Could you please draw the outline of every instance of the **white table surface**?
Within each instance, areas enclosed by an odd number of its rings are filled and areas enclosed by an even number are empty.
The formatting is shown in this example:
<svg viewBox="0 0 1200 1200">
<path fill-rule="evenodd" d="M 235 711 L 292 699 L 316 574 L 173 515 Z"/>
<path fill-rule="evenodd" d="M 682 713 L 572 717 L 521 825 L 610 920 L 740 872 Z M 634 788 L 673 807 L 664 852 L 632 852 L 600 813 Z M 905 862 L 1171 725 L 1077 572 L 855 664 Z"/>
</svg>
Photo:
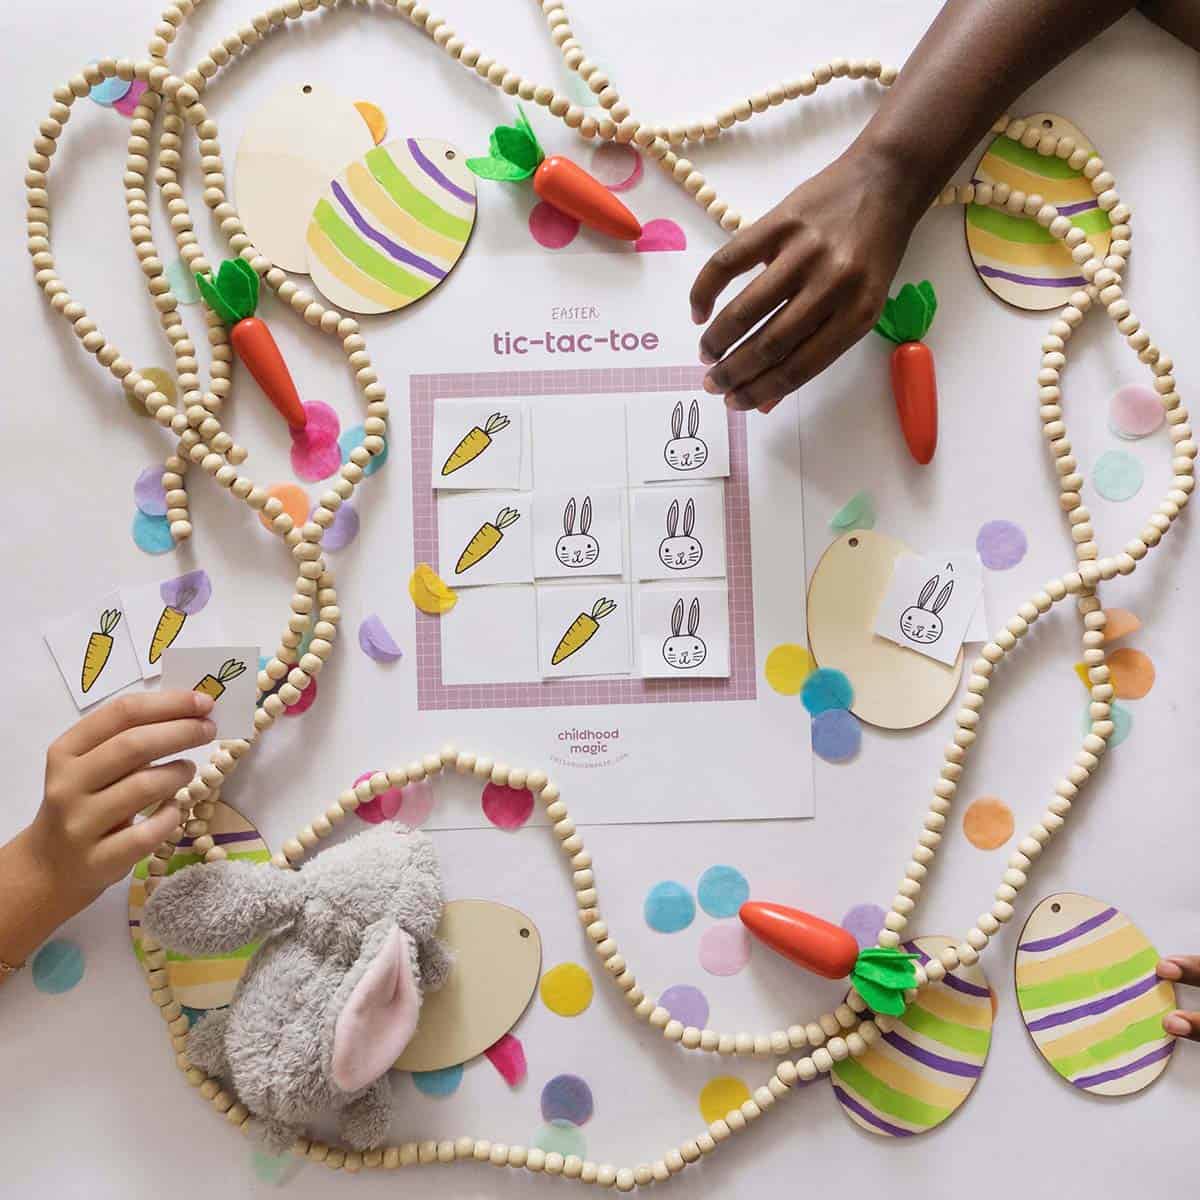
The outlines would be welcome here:
<svg viewBox="0 0 1200 1200">
<path fill-rule="evenodd" d="M 43 746 L 76 715 L 38 634 L 42 620 L 114 583 L 162 574 L 129 540 L 130 481 L 164 444 L 152 423 L 135 424 L 117 390 L 37 294 L 23 247 L 20 168 L 55 85 L 102 53 L 138 54 L 156 18 L 145 0 L 15 0 L 0 12 L 6 55 L 0 219 L 9 285 L 4 298 L 7 676 L 0 837 L 30 819 L 40 798 Z M 1071 560 L 1031 394 L 1044 318 L 1022 318 L 988 297 L 969 268 L 958 214 L 935 213 L 917 230 L 901 275 L 934 277 L 943 303 L 934 337 L 944 413 L 941 449 L 931 469 L 917 469 L 899 451 L 878 347 L 864 345 L 801 395 L 809 571 L 828 539 L 828 517 L 858 487 L 875 492 L 883 530 L 919 546 L 969 544 L 982 521 L 1007 517 L 1030 534 L 1026 560 L 990 581 L 993 625 Z M 795 1189 L 916 1197 L 954 1186 L 983 1197 L 1126 1194 L 1135 1187 L 1186 1188 L 1196 1172 L 1184 1157 L 1200 1087 L 1200 1048 L 1182 1047 L 1164 1079 L 1130 1101 L 1098 1102 L 1063 1085 L 1037 1056 L 1018 1019 L 1010 970 L 1017 932 L 1032 904 L 1026 901 L 983 960 L 1001 1000 L 989 1065 L 966 1108 L 937 1132 L 899 1145 L 852 1127 L 824 1086 L 808 1089 L 674 1186 L 682 1196 L 740 1196 Z M 6 1196 L 250 1195 L 269 1189 L 251 1170 L 250 1149 L 184 1086 L 128 948 L 122 886 L 65 927 L 88 955 L 84 982 L 61 997 L 40 995 L 27 975 L 0 994 L 0 1176 Z M 698 968 L 695 946 L 709 918 L 672 937 L 651 933 L 640 915 L 646 888 L 664 876 L 691 882 L 712 862 L 737 864 L 758 894 L 837 918 L 855 902 L 888 903 L 915 835 L 950 722 L 950 709 L 926 729 L 899 736 L 868 730 L 855 763 L 816 766 L 817 817 L 809 822 L 598 828 L 587 832 L 613 930 L 648 989 L 691 981 L 708 994 L 715 1027 L 770 1030 L 831 1002 L 838 992 L 758 950 L 742 975 L 719 981 Z M 1190 587 L 1200 584 L 1194 521 L 1184 520 L 1135 575 L 1101 593 L 1146 622 L 1133 640 L 1158 666 L 1155 690 L 1135 703 L 1133 735 L 1102 767 L 1026 894 L 1079 889 L 1126 909 L 1165 953 L 1200 950 L 1193 745 L 1197 734 Z M 1183 280 L 1200 251 L 1190 194 L 1200 171 L 1200 60 L 1132 16 L 1039 85 L 1015 109 L 1062 111 L 1094 138 L 1136 214 L 1130 298 L 1158 342 L 1174 356 L 1184 397 L 1197 385 L 1194 297 Z M 766 1063 L 686 1054 L 632 1020 L 602 979 L 586 1015 L 564 1021 L 536 1002 L 517 1028 L 529 1055 L 529 1080 L 512 1094 L 486 1062 L 471 1064 L 456 1096 L 436 1102 L 398 1084 L 402 1137 L 477 1136 L 527 1144 L 538 1126 L 541 1083 L 562 1070 L 583 1075 L 597 1100 L 585 1133 L 590 1157 L 619 1164 L 646 1161 L 703 1129 L 695 1098 L 707 1077 L 732 1072 L 756 1087 L 770 1071 Z M 754 16 L 678 0 L 590 2 L 571 11 L 578 33 L 642 116 L 684 120 L 839 53 L 901 61 L 938 6 L 932 2 L 750 5 Z M 231 161 L 246 99 L 305 72 L 351 95 L 373 92 L 399 130 L 410 112 L 468 140 L 501 117 L 501 106 L 410 30 L 351 10 L 275 39 L 218 81 L 213 101 Z M 125 121 L 84 103 L 55 160 L 52 182 L 59 271 L 133 361 L 163 356 L 127 240 L 120 183 Z M 997 794 L 1012 804 L 1019 828 L 1033 822 L 1075 747 L 1084 699 L 1074 672 L 1078 626 L 1066 611 L 1040 624 L 997 680 L 961 797 Z M 277 845 L 367 759 L 410 757 L 401 728 L 386 748 L 356 738 L 356 717 L 384 693 L 338 684 L 335 664 L 315 712 L 271 742 L 228 792 Z M 842 85 L 739 128 L 727 147 L 697 150 L 696 161 L 743 211 L 754 215 L 847 144 L 876 103 L 870 85 Z M 437 833 L 449 894 L 493 897 L 523 907 L 541 928 L 546 962 L 589 961 L 565 875 L 544 829 L 489 831 Z M 1117 444 L 1106 429 L 1106 400 L 1118 384 L 1143 378 L 1130 352 L 1096 318 L 1073 343 L 1067 405 L 1082 462 Z M 953 824 L 921 907 L 918 931 L 961 934 L 987 905 L 1005 854 L 976 851 Z M 558 84 L 558 63 L 534 4 L 449 0 L 438 9 L 495 57 Z M 238 601 L 273 640 L 285 583 L 220 535 L 234 508 L 199 481 L 193 497 L 203 561 L 238 574 Z M 525 1195 L 552 1186 L 523 1173 L 471 1167 L 419 1178 L 337 1177 L 308 1165 L 287 1185 L 297 1197 L 436 1186 L 444 1197 Z M 1166 435 L 1129 447 L 1149 464 L 1144 492 L 1126 505 L 1090 500 L 1103 547 L 1113 548 L 1138 530 L 1166 482 Z M 257 9 L 217 0 L 192 19 L 172 61 L 183 64 Z M 702 215 L 658 178 L 642 186 L 700 247 L 721 241 Z M 402 338 L 373 340 L 382 376 L 405 370 Z M 390 467 L 371 518 L 386 528 L 389 496 L 408 488 L 407 474 Z M 713 748 L 713 771 L 735 773 L 734 749 Z M 351 399 L 333 358 L 328 364 L 342 406 Z M 808 720 L 797 706 L 796 737 L 808 737 Z"/>
</svg>

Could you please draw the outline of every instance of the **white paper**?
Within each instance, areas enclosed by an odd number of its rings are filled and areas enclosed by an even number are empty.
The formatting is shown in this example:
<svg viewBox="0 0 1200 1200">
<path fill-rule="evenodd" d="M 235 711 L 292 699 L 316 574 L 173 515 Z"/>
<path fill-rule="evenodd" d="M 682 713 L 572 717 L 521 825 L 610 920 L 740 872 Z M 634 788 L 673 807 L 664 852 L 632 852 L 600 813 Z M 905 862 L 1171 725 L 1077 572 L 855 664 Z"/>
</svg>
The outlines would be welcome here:
<svg viewBox="0 0 1200 1200">
<path fill-rule="evenodd" d="M 181 612 L 183 619 L 170 643 L 178 647 L 216 644 L 224 641 L 226 636 L 219 612 L 211 598 L 192 612 L 194 601 L 189 601 L 186 591 L 181 597 L 170 590 L 171 579 L 160 582 L 121 587 L 120 594 L 128 629 L 143 679 L 157 678 L 162 672 L 162 648 L 153 663 L 149 659 L 155 649 L 155 635 L 161 619 L 173 625 Z M 174 613 L 163 618 L 168 609 L 174 609 Z"/>
<path fill-rule="evenodd" d="M 77 706 L 81 710 L 100 701 L 140 678 L 137 659 L 122 606 L 120 593 L 114 590 L 68 616 L 53 621 L 44 626 L 43 635 Z M 84 677 L 85 665 L 90 665 L 90 680 Z"/>
<path fill-rule="evenodd" d="M 226 646 L 180 647 L 171 646 L 162 656 L 162 691 L 204 691 L 214 697 L 214 705 L 209 715 L 217 728 L 214 740 L 251 737 L 253 733 L 259 651 L 258 646 Z"/>
<path fill-rule="evenodd" d="M 539 578 L 576 578 L 601 575 L 618 577 L 623 573 L 625 536 L 624 493 L 612 488 L 578 487 L 570 491 L 536 490 L 533 499 L 534 573 Z"/>
<path fill-rule="evenodd" d="M 538 586 L 538 639 L 541 673 L 544 678 L 632 674 L 630 593 L 628 585 L 616 582 L 599 581 L 589 585 L 550 584 Z"/>
<path fill-rule="evenodd" d="M 638 588 L 638 641 L 640 674 L 647 678 L 670 678 L 727 677 L 730 672 L 728 603 L 727 590 L 723 583 L 689 583 L 673 586 L 662 584 L 644 585 Z"/>
<path fill-rule="evenodd" d="M 440 399 L 435 402 L 432 459 L 433 487 L 442 490 L 463 490 L 483 488 L 517 489 L 523 486 L 522 460 L 527 438 L 524 403 L 520 398 L 473 399 Z M 461 460 L 473 453 L 468 462 Z M 451 461 L 457 454 L 458 462 Z"/>
<path fill-rule="evenodd" d="M 669 480 L 690 481 L 728 476 L 730 471 L 728 435 L 728 417 L 722 398 L 702 392 L 660 392 L 627 397 L 630 479 L 636 483 Z"/>
<path fill-rule="evenodd" d="M 874 631 L 878 635 L 948 665 L 953 665 L 963 644 L 971 618 L 979 607 L 983 570 L 971 551 L 900 556 L 895 561 L 891 581 L 878 610 Z"/>
<path fill-rule="evenodd" d="M 545 489 L 562 491 L 578 487 L 581 479 L 594 487 L 625 487 L 629 479 L 626 456 L 624 395 L 615 394 L 598 397 L 571 395 L 541 397 L 530 400 L 534 484 L 539 491 Z"/>
<path fill-rule="evenodd" d="M 978 602 L 969 622 L 964 639 L 964 644 L 982 643 L 990 639 L 990 623 L 987 610 L 987 597 L 986 574 L 981 568 L 980 573 L 980 585 Z"/>
<path fill-rule="evenodd" d="M 631 548 L 633 575 L 637 580 L 722 577 L 726 574 L 725 540 L 724 484 L 714 483 L 687 487 L 659 485 L 636 489 L 632 492 Z"/>
<path fill-rule="evenodd" d="M 438 496 L 439 575 L 454 589 L 497 583 L 531 583 L 533 579 L 531 498 L 528 493 L 488 492 Z M 466 563 L 469 549 L 476 561 Z"/>
<path fill-rule="evenodd" d="M 441 619 L 442 680 L 447 684 L 524 683 L 540 681 L 537 647 L 537 605 L 534 586 L 523 585 L 463 589 L 453 610 Z"/>
</svg>

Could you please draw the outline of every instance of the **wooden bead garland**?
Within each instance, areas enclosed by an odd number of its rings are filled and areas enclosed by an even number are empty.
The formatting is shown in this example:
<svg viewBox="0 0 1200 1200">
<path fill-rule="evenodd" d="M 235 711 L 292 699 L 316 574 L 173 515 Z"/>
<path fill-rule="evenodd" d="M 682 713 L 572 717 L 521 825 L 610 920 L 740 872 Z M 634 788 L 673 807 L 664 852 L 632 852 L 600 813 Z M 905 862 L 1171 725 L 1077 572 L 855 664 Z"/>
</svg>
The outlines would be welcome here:
<svg viewBox="0 0 1200 1200">
<path fill-rule="evenodd" d="M 165 54 L 199 0 L 176 0 L 156 26 L 146 61 L 102 59 L 57 88 L 25 171 L 28 242 L 36 281 L 91 354 L 178 440 L 163 470 L 172 535 L 182 541 L 191 533 L 185 479 L 188 462 L 197 464 L 239 499 L 265 514 L 297 563 L 291 619 L 262 673 L 254 737 L 224 741 L 197 778 L 176 795 L 183 822 L 150 857 L 147 887 L 153 887 L 185 832 L 208 862 L 225 856 L 206 831 L 222 786 L 260 734 L 297 700 L 332 652 L 340 617 L 334 578 L 321 553 L 322 535 L 384 445 L 389 409 L 356 321 L 322 304 L 256 250 L 227 198 L 218 130 L 199 98 L 219 70 L 280 26 L 340 0 L 286 0 L 228 36 L 180 77 L 167 68 Z M 1042 815 L 1009 859 L 992 904 L 958 944 L 916 970 L 921 988 L 962 964 L 973 964 L 1006 921 L 1043 848 L 1058 830 L 1109 744 L 1113 691 L 1103 651 L 1104 611 L 1095 592 L 1099 581 L 1131 574 L 1187 504 L 1194 486 L 1195 440 L 1175 385 L 1172 360 L 1152 343 L 1123 295 L 1121 280 L 1131 246 L 1130 212 L 1100 158 L 1021 120 L 1003 117 L 993 131 L 1082 171 L 1113 225 L 1110 251 L 1101 261 L 1072 222 L 1040 197 L 986 183 L 947 186 L 933 204 L 976 203 L 1030 216 L 1071 251 L 1086 282 L 1050 325 L 1036 382 L 1039 406 L 1074 544 L 1076 570 L 1043 586 L 985 645 L 974 664 L 920 834 L 878 939 L 883 947 L 900 944 L 939 844 L 994 670 L 1038 618 L 1070 594 L 1080 611 L 1091 696 L 1091 728 Z M 198 243 L 178 173 L 188 126 L 198 138 L 205 200 L 234 252 L 309 325 L 339 339 L 366 405 L 366 438 L 301 530 L 239 468 L 247 455 L 223 429 L 220 409 L 232 385 L 232 355 L 225 326 L 209 312 L 207 334 L 212 356 L 207 387 L 201 385 L 197 361 L 151 233 L 147 191 L 155 123 L 159 125 L 155 174 L 181 258 L 190 271 L 211 270 Z M 362 1153 L 300 1137 L 292 1152 L 349 1172 L 468 1160 L 543 1172 L 626 1192 L 674 1177 L 771 1109 L 799 1082 L 811 1081 L 847 1057 L 859 1057 L 895 1023 L 887 1015 L 864 1020 L 865 1004 L 855 991 L 832 1012 L 761 1035 L 684 1027 L 639 986 L 601 914 L 594 863 L 555 786 L 542 770 L 523 771 L 447 745 L 405 767 L 377 773 L 340 796 L 271 858 L 273 867 L 290 870 L 362 803 L 390 788 L 434 776 L 447 768 L 530 790 L 540 798 L 570 867 L 582 924 L 602 964 L 637 1015 L 686 1049 L 783 1059 L 748 1101 L 654 1162 L 622 1167 L 471 1138 L 415 1142 Z M 179 399 L 174 405 L 108 341 L 58 277 L 51 249 L 47 173 L 75 100 L 113 76 L 147 83 L 131 122 L 124 181 L 132 244 L 175 360 Z M 1063 417 L 1060 384 L 1067 343 L 1090 309 L 1101 305 L 1154 378 L 1173 444 L 1171 487 L 1140 533 L 1116 556 L 1100 557 Z M 834 78 L 871 78 L 889 87 L 898 73 L 874 60 L 840 59 L 736 102 L 712 117 L 678 125 L 645 125 L 635 119 L 608 77 L 587 59 L 559 0 L 541 0 L 547 26 L 568 68 L 581 75 L 608 115 L 595 118 L 546 85 L 534 84 L 467 44 L 441 19 L 413 0 L 385 0 L 445 52 L 500 90 L 544 106 L 582 137 L 631 142 L 648 152 L 725 230 L 736 231 L 745 221 L 674 147 L 709 140 L 757 113 L 815 92 Z M 167 981 L 165 951 L 147 934 L 143 941 L 148 982 L 186 1078 L 230 1123 L 248 1133 L 255 1124 L 244 1105 L 186 1058 L 187 1020 Z M 298 657 L 300 638 L 311 629 L 309 650 Z"/>
</svg>

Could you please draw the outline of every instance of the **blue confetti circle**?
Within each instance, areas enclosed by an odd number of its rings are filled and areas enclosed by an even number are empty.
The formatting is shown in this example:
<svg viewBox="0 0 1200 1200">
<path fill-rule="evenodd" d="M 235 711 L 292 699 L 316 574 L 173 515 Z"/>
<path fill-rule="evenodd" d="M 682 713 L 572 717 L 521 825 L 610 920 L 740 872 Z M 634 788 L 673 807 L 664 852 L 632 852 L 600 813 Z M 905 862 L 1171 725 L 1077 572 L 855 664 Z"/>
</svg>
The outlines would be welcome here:
<svg viewBox="0 0 1200 1200">
<path fill-rule="evenodd" d="M 165 516 L 152 516 L 137 510 L 134 516 L 131 529 L 133 539 L 138 548 L 151 555 L 160 555 L 171 551 L 174 547 L 174 541 L 170 531 L 170 524 Z"/>
<path fill-rule="evenodd" d="M 650 890 L 644 903 L 644 914 L 647 924 L 657 932 L 670 933 L 680 931 L 691 924 L 695 915 L 695 903 L 690 892 L 679 883 L 672 881 L 664 881 L 654 885 Z"/>
<path fill-rule="evenodd" d="M 542 1125 L 533 1139 L 533 1145 L 546 1153 L 558 1153 L 564 1158 L 574 1155 L 581 1159 L 586 1158 L 586 1141 L 583 1134 L 577 1126 L 565 1120 L 555 1120 Z"/>
<path fill-rule="evenodd" d="M 457 1064 L 441 1069 L 412 1073 L 413 1083 L 422 1094 L 432 1097 L 444 1097 L 452 1094 L 459 1088 L 463 1075 L 463 1064 Z"/>
<path fill-rule="evenodd" d="M 90 89 L 88 97 L 101 106 L 110 107 L 128 93 L 132 85 L 132 81 L 115 76 L 104 80 Z"/>
<path fill-rule="evenodd" d="M 1124 501 L 1130 499 L 1140 491 L 1144 478 L 1144 471 L 1141 462 L 1126 450 L 1111 450 L 1100 456 L 1093 469 L 1092 482 L 1099 495 L 1111 501 Z"/>
<path fill-rule="evenodd" d="M 861 745 L 861 727 L 856 717 L 848 711 L 840 709 L 829 709 L 814 715 L 812 722 L 812 745 L 814 753 L 826 761 L 836 763 L 847 761 L 858 753 Z"/>
<path fill-rule="evenodd" d="M 709 915 L 719 918 L 734 917 L 743 903 L 749 898 L 749 885 L 744 875 L 733 867 L 725 865 L 716 865 L 705 871 L 698 882 L 697 895 L 700 906 Z"/>
<path fill-rule="evenodd" d="M 73 942 L 63 939 L 56 939 L 44 944 L 33 957 L 31 968 L 34 985 L 40 991 L 47 994 L 61 994 L 73 989 L 83 978 L 85 962 L 81 948 Z"/>
<path fill-rule="evenodd" d="M 347 462 L 352 451 L 363 443 L 366 435 L 364 426 L 360 424 L 344 430 L 338 439 L 338 443 L 343 463 Z M 389 452 L 388 442 L 385 437 L 382 451 L 377 455 L 373 456 L 363 469 L 364 476 L 368 476 L 374 473 L 386 463 Z"/>
<path fill-rule="evenodd" d="M 808 712 L 814 716 L 827 711 L 849 709 L 854 699 L 853 689 L 847 676 L 839 670 L 828 668 L 819 668 L 806 679 L 801 694 L 802 701 Z"/>
<path fill-rule="evenodd" d="M 1114 726 L 1113 731 L 1108 741 L 1108 748 L 1112 749 L 1120 745 L 1129 735 L 1132 729 L 1132 712 L 1117 701 L 1110 701 L 1110 718 Z M 1081 725 L 1084 734 L 1091 733 L 1090 701 L 1083 709 Z"/>
</svg>

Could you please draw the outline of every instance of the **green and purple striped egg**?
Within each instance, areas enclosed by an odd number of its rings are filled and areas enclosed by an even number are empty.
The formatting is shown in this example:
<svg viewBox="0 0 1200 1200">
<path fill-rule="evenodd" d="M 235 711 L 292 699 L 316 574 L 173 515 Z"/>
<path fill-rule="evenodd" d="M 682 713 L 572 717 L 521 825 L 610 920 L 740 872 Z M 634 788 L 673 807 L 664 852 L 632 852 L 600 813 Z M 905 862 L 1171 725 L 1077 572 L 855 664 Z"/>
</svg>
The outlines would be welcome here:
<svg viewBox="0 0 1200 1200">
<path fill-rule="evenodd" d="M 1046 898 L 1035 908 L 1021 934 L 1016 959 L 1017 1001 L 1024 1022 L 1040 1053 L 1059 1075 L 1081 1090 L 1108 1096 L 1132 1094 L 1151 1084 L 1165 1069 L 1175 1043 L 1162 1029 L 1162 1017 L 1175 1008 L 1174 986 L 1154 975 L 1159 954 L 1140 929 L 1116 908 L 1077 893 L 1059 893 Z"/>
<path fill-rule="evenodd" d="M 444 279 L 462 255 L 474 226 L 476 203 L 474 180 L 457 148 L 439 140 L 407 138 L 376 147 L 338 173 L 314 208 L 307 232 L 308 267 L 314 283 L 333 305 L 356 313 L 371 314 L 398 310 L 428 294 Z"/>
<path fill-rule="evenodd" d="M 910 1137 L 938 1127 L 968 1099 L 982 1071 L 989 1050 L 995 1009 L 993 993 L 980 965 L 958 966 L 938 983 L 924 987 L 902 1016 L 860 1057 L 834 1063 L 831 1079 L 835 1095 L 846 1114 L 860 1127 L 883 1137 Z M 925 961 L 955 943 L 947 937 L 929 936 L 904 944 L 903 949 Z"/>
</svg>

